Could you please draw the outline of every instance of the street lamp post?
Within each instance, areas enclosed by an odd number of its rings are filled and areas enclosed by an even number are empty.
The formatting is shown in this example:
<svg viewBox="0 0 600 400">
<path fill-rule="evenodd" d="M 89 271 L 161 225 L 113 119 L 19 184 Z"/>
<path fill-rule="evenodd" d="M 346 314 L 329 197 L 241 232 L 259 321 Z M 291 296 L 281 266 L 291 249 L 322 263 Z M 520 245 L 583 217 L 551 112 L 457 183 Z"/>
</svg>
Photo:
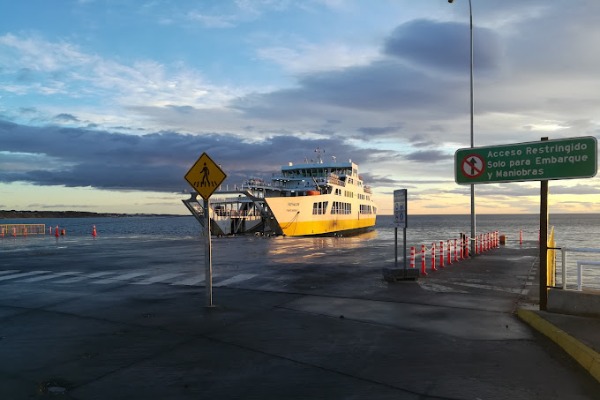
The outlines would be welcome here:
<svg viewBox="0 0 600 400">
<path fill-rule="evenodd" d="M 470 33 L 470 147 L 474 148 L 474 102 L 473 79 L 473 22 L 471 0 L 469 0 Z M 475 195 L 475 185 L 471 183 L 470 188 L 471 224 L 471 244 L 470 249 L 471 255 L 475 254 L 474 247 L 475 244 L 476 230 Z M 448 0 L 448 3 L 453 3 L 454 0 Z"/>
</svg>

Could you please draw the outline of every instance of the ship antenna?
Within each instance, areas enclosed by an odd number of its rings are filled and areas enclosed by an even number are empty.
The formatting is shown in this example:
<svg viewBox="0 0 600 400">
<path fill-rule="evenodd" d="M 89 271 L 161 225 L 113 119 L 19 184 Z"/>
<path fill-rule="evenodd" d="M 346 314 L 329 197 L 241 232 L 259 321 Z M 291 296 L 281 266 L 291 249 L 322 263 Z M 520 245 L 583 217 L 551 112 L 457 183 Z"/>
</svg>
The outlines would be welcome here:
<svg viewBox="0 0 600 400">
<path fill-rule="evenodd" d="M 321 164 L 323 163 L 322 154 L 325 151 L 322 151 L 318 146 L 315 150 L 315 153 L 317 153 L 317 161 L 320 165 Z"/>
</svg>

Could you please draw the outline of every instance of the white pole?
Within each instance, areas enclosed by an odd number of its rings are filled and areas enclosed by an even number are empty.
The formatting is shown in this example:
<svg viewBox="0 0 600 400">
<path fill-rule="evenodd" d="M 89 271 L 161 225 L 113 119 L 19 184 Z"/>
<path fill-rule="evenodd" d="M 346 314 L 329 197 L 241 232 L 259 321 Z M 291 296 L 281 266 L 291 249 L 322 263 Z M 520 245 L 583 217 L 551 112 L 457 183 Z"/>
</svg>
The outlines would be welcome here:
<svg viewBox="0 0 600 400">
<path fill-rule="evenodd" d="M 470 28 L 470 147 L 474 148 L 474 105 L 473 70 L 473 22 L 471 0 L 469 0 Z M 471 240 L 474 240 L 476 233 L 476 223 L 475 200 L 475 185 L 471 183 Z"/>
<path fill-rule="evenodd" d="M 473 26 L 472 7 L 471 0 L 469 0 L 470 42 L 470 147 L 474 148 L 474 105 L 473 72 Z M 476 253 L 474 244 L 476 236 L 476 223 L 475 200 L 475 184 L 470 184 L 470 203 L 471 225 L 470 250 L 470 254 L 472 257 Z M 448 3 L 453 3 L 454 0 L 448 0 Z"/>
<path fill-rule="evenodd" d="M 205 283 L 206 293 L 207 307 L 213 307 L 212 292 L 212 256 L 211 235 L 210 224 L 209 199 L 205 199 L 204 202 L 205 224 L 206 233 L 205 262 Z"/>
</svg>

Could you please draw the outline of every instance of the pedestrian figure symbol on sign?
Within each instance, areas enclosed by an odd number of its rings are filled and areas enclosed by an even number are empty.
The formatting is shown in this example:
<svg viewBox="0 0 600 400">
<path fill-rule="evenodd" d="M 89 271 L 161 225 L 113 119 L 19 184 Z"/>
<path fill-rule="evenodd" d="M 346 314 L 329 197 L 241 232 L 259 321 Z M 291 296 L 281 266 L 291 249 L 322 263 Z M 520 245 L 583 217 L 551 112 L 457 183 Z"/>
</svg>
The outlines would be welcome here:
<svg viewBox="0 0 600 400">
<path fill-rule="evenodd" d="M 483 158 L 479 155 L 475 154 L 471 154 L 464 157 L 461 167 L 462 174 L 467 178 L 476 178 L 483 174 L 485 167 L 485 163 Z"/>
<path fill-rule="evenodd" d="M 216 186 L 214 183 L 209 180 L 210 171 L 208 167 L 206 161 L 201 171 L 202 176 L 202 180 L 201 181 L 200 186 L 204 187 L 205 186 Z"/>
<path fill-rule="evenodd" d="M 205 200 L 209 198 L 226 177 L 226 175 L 216 163 L 204 152 L 201 156 L 191 168 L 185 176 L 185 178 L 188 182 Z"/>
</svg>

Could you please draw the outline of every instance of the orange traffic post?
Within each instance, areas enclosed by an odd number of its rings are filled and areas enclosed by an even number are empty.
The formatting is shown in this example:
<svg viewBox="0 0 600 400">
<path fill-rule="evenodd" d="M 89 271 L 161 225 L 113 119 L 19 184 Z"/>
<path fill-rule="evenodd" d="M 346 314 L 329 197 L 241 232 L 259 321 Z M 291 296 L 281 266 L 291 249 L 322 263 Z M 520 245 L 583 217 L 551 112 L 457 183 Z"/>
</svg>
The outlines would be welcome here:
<svg viewBox="0 0 600 400">
<path fill-rule="evenodd" d="M 426 268 L 426 247 L 427 246 L 423 245 L 421 247 L 421 275 L 425 276 L 427 275 Z"/>
</svg>

